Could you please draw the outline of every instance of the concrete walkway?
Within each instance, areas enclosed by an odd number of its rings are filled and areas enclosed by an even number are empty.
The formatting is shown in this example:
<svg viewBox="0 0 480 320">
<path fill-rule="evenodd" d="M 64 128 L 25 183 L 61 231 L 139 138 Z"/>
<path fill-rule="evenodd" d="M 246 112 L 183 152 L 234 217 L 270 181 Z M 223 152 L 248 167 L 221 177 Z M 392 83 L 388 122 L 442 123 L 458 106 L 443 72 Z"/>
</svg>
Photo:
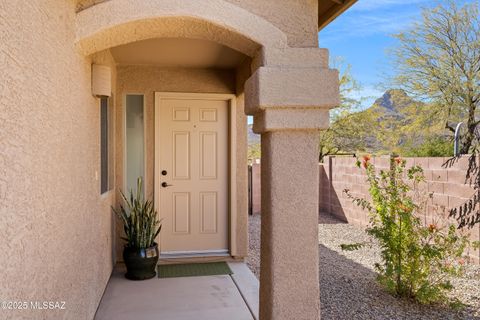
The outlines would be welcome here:
<svg viewBox="0 0 480 320">
<path fill-rule="evenodd" d="M 229 262 L 230 269 L 235 273 L 231 275 L 171 278 L 160 279 L 156 277 L 152 279 L 141 281 L 131 281 L 124 278 L 124 269 L 119 266 L 115 269 L 110 279 L 95 317 L 96 320 L 108 320 L 112 319 L 119 320 L 148 320 L 153 319 L 184 320 L 247 320 L 258 319 L 258 281 L 245 264 L 240 262 Z"/>
</svg>

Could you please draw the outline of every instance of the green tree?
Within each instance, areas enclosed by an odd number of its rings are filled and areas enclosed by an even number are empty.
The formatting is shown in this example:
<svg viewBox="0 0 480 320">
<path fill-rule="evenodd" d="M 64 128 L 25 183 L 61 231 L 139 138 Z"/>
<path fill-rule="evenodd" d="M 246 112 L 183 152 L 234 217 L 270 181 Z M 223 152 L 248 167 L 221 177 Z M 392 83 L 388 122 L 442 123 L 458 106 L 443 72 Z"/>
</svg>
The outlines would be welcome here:
<svg viewBox="0 0 480 320">
<path fill-rule="evenodd" d="M 360 90 L 360 86 L 356 80 L 351 76 L 351 66 L 345 63 L 343 59 L 338 58 L 333 61 L 333 64 L 340 72 L 339 84 L 340 88 L 340 105 L 331 111 L 330 120 L 331 124 L 329 128 L 321 132 L 319 142 L 320 149 L 319 160 L 322 161 L 325 156 L 334 155 L 340 152 L 353 152 L 364 149 L 366 140 L 362 138 L 361 132 L 365 132 L 367 127 L 369 126 L 369 122 L 366 115 L 358 111 L 362 102 L 362 98 L 355 98 L 354 94 Z"/>
<path fill-rule="evenodd" d="M 429 102 L 426 111 L 421 113 L 426 121 L 433 119 L 441 119 L 448 130 L 454 132 L 456 122 L 465 121 L 467 129 L 463 141 L 461 152 L 468 153 L 475 136 L 475 128 L 479 123 L 477 110 L 480 100 L 480 28 L 479 5 L 477 1 L 460 7 L 454 1 L 450 0 L 432 9 L 423 9 L 422 20 L 415 23 L 411 29 L 396 36 L 399 41 L 399 46 L 393 50 L 398 74 L 395 78 L 395 83 L 409 93 L 422 98 Z"/>
<path fill-rule="evenodd" d="M 259 159 L 261 158 L 261 148 L 260 143 L 255 143 L 248 146 L 247 155 L 248 160 Z"/>
<path fill-rule="evenodd" d="M 453 156 L 453 143 L 452 138 L 438 135 L 433 135 L 424 137 L 423 136 L 423 140 L 420 144 L 415 144 L 415 141 L 411 140 L 406 142 L 399 152 L 401 154 L 406 157 L 442 157 Z"/>
</svg>

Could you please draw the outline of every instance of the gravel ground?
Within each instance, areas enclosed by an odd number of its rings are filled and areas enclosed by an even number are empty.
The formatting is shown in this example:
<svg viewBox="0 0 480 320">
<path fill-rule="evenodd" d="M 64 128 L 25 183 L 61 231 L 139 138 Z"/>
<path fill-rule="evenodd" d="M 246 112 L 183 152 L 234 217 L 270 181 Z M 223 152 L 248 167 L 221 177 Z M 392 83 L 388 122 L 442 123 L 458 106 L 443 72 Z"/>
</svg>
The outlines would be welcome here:
<svg viewBox="0 0 480 320">
<path fill-rule="evenodd" d="M 379 260 L 378 247 L 366 248 L 355 251 L 345 252 L 340 249 L 340 244 L 367 241 L 369 237 L 362 228 L 344 223 L 328 216 L 321 216 L 319 223 L 320 286 L 321 314 L 322 320 L 329 319 L 341 320 L 346 319 L 430 319 L 434 320 L 453 319 L 480 319 L 480 267 L 476 265 L 467 266 L 466 274 L 461 278 L 453 279 L 455 290 L 451 293 L 468 306 L 458 312 L 439 305 L 428 306 L 422 305 L 407 300 L 394 298 L 386 292 L 377 284 L 373 264 Z M 249 255 L 247 259 L 247 264 L 255 275 L 259 278 L 260 219 L 260 215 L 250 216 L 249 229 L 250 240 L 249 245 Z"/>
</svg>

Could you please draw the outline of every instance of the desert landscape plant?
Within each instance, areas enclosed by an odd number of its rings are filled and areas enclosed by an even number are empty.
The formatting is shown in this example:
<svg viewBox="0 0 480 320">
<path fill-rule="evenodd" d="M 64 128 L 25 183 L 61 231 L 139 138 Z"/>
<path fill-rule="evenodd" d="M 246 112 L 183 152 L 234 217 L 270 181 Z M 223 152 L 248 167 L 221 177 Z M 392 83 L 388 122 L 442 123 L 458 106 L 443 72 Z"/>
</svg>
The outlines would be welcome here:
<svg viewBox="0 0 480 320">
<path fill-rule="evenodd" d="M 461 274 L 464 262 L 463 253 L 469 242 L 466 234 L 460 232 L 455 226 L 435 221 L 426 225 L 422 219 L 430 195 L 421 191 L 420 185 L 424 183 L 423 169 L 419 166 L 414 166 L 407 169 L 405 161 L 398 157 L 391 157 L 389 170 L 381 170 L 377 172 L 368 155 L 361 161 L 357 159 L 357 167 L 363 167 L 366 172 L 371 199 L 360 198 L 353 196 L 349 190 L 344 190 L 353 202 L 369 212 L 369 225 L 365 231 L 378 242 L 381 249 L 381 261 L 375 265 L 380 283 L 389 291 L 397 296 L 414 299 L 422 303 L 430 303 L 446 299 L 446 292 L 452 289 L 449 277 Z M 367 244 L 346 244 L 342 246 L 342 250 L 356 250 Z"/>
</svg>

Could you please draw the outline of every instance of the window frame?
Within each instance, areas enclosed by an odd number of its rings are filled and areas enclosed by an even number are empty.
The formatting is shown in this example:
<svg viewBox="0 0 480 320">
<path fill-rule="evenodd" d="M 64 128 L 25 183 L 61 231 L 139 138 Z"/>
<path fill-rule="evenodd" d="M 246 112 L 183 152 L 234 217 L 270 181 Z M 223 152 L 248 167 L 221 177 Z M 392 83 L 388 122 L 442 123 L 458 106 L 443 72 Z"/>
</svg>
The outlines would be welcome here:
<svg viewBox="0 0 480 320">
<path fill-rule="evenodd" d="M 129 165 L 128 156 L 127 117 L 128 110 L 127 97 L 130 96 L 142 96 L 142 104 L 143 124 L 142 122 L 143 130 L 143 141 L 142 145 L 143 153 L 143 168 L 142 172 L 143 182 L 143 191 L 144 197 L 146 194 L 147 185 L 146 187 L 147 155 L 147 140 L 146 142 L 147 134 L 146 98 L 145 92 L 127 91 L 122 94 L 123 98 L 123 139 L 124 143 L 123 154 L 123 162 L 124 160 L 123 173 L 124 177 L 123 182 L 123 189 L 126 193 L 130 192 L 128 181 L 128 163 Z M 130 188 L 135 188 L 136 184 L 135 182 L 134 185 Z"/>
<path fill-rule="evenodd" d="M 109 118 L 109 97 L 103 95 L 100 99 L 100 194 L 104 194 L 111 190 L 111 187 L 109 183 L 109 125 L 110 127 Z"/>
</svg>

